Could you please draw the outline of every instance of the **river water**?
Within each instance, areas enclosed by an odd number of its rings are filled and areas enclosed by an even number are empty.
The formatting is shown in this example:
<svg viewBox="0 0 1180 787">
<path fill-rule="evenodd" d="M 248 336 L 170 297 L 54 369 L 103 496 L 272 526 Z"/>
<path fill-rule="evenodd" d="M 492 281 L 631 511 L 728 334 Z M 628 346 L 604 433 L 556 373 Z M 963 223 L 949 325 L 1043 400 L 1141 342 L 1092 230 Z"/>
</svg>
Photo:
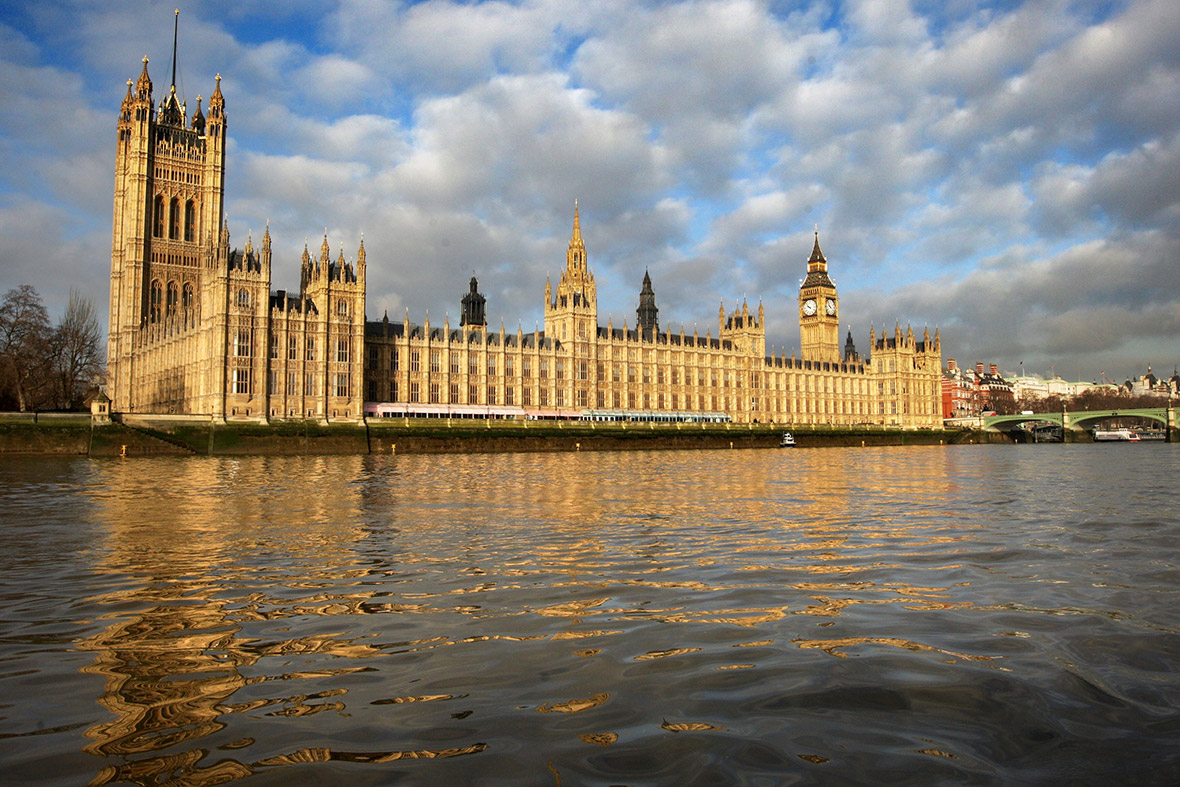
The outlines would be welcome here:
<svg viewBox="0 0 1180 787">
<path fill-rule="evenodd" d="M 1180 771 L 1180 446 L 1165 443 L 419 456 L 96 459 L 0 459 L 0 782 L 37 784 L 340 784 L 706 785 L 816 783 L 1175 783 Z"/>
</svg>

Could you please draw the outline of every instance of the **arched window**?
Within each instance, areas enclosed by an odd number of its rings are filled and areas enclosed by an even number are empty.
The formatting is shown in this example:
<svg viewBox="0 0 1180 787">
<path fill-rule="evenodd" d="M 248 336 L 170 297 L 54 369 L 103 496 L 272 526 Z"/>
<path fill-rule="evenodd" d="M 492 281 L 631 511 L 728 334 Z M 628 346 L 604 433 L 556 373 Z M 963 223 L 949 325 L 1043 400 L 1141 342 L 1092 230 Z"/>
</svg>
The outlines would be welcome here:
<svg viewBox="0 0 1180 787">
<path fill-rule="evenodd" d="M 169 238 L 175 240 L 180 238 L 180 213 L 179 198 L 173 198 L 170 203 L 169 226 Z"/>
<path fill-rule="evenodd" d="M 237 304 L 241 307 L 248 307 L 250 303 L 250 296 L 248 291 L 243 288 L 238 291 L 237 298 Z"/>
<path fill-rule="evenodd" d="M 160 195 L 156 195 L 154 203 L 154 237 L 164 237 L 164 224 L 165 220 L 164 207 L 164 198 Z"/>
<path fill-rule="evenodd" d="M 346 299 L 341 298 L 337 300 L 336 310 L 338 315 L 342 317 L 347 317 L 349 313 L 349 305 Z"/>
<path fill-rule="evenodd" d="M 184 240 L 188 242 L 194 241 L 196 234 L 195 220 L 196 222 L 195 206 L 193 200 L 188 200 L 185 205 L 184 230 Z"/>
<path fill-rule="evenodd" d="M 190 311 L 194 305 L 194 298 L 193 285 L 190 283 L 186 283 L 183 288 L 181 306 L 184 311 Z"/>
<path fill-rule="evenodd" d="M 179 290 L 176 281 L 170 281 L 167 286 L 166 315 L 170 317 L 174 315 L 177 309 L 179 301 Z"/>
<path fill-rule="evenodd" d="M 150 298 L 149 319 L 151 323 L 159 322 L 162 297 L 162 286 L 160 280 L 152 280 L 150 287 Z"/>
</svg>

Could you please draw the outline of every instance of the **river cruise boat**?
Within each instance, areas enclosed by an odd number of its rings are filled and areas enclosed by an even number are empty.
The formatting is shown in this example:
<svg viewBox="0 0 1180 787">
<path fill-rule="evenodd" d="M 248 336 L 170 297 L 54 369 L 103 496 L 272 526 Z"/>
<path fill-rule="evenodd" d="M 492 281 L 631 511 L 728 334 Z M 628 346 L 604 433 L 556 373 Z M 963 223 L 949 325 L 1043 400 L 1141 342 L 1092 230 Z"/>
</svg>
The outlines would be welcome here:
<svg viewBox="0 0 1180 787">
<path fill-rule="evenodd" d="M 785 448 L 794 447 L 796 444 L 793 435 L 789 432 L 784 432 L 779 445 L 780 448 Z"/>
<path fill-rule="evenodd" d="M 1123 428 L 1117 429 L 1095 429 L 1093 432 L 1093 439 L 1097 442 L 1124 441 L 1137 442 L 1141 440 L 1139 434 L 1129 429 Z"/>
</svg>

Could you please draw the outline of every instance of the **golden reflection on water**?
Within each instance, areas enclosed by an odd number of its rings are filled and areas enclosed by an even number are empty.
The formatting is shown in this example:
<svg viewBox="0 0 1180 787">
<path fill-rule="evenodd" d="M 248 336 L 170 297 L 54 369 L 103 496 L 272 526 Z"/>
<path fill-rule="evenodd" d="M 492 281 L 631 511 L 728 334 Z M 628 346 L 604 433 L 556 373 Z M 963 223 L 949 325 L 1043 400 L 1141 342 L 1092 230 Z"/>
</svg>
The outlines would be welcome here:
<svg viewBox="0 0 1180 787">
<path fill-rule="evenodd" d="M 742 452 L 748 471 L 718 473 L 708 463 L 725 454 L 643 456 L 648 465 L 639 472 L 631 455 L 376 458 L 362 457 L 211 459 L 111 463 L 103 467 L 105 490 L 93 496 L 94 514 L 105 526 L 105 539 L 92 550 L 96 569 L 122 586 L 90 601 L 110 609 L 108 627 L 76 645 L 96 655 L 85 671 L 106 679 L 99 701 L 114 717 L 88 728 L 86 752 L 124 763 L 105 766 L 93 781 L 216 783 L 244 777 L 259 768 L 334 760 L 369 763 L 453 757 L 485 751 L 485 742 L 449 748 L 362 752 L 310 746 L 250 763 L 227 758 L 203 767 L 209 752 L 195 743 L 226 728 L 234 716 L 259 711 L 276 718 L 348 713 L 348 689 L 297 692 L 298 681 L 364 672 L 367 659 L 485 641 L 527 642 L 616 637 L 637 621 L 758 629 L 794 616 L 837 617 L 854 607 L 897 604 L 916 611 L 962 607 L 949 586 L 841 577 L 890 573 L 898 555 L 939 550 L 949 558 L 929 567 L 938 576 L 952 572 L 954 547 L 966 535 L 948 535 L 928 520 L 949 483 L 945 477 L 910 479 L 888 474 L 889 488 L 875 488 L 859 454 L 846 451 L 813 454 L 806 478 L 783 473 L 781 454 Z M 482 598 L 534 592 L 538 584 L 548 589 L 548 603 L 522 603 L 489 624 L 509 628 L 512 616 L 552 619 L 562 631 L 418 637 L 381 645 L 349 633 L 349 618 L 364 615 L 488 615 Z M 801 650 L 817 649 L 841 659 L 854 646 L 881 645 L 972 660 L 987 659 L 892 636 L 790 640 Z M 336 618 L 344 630 L 322 634 L 292 629 L 290 638 L 262 641 L 243 632 L 251 623 Z M 261 660 L 294 655 L 329 655 L 347 668 L 263 674 Z M 535 709 L 544 713 L 584 713 L 610 701 L 609 691 L 587 697 L 547 702 Z M 899 503 L 896 517 L 857 521 L 865 496 L 884 496 Z M 695 605 L 695 600 L 760 588 L 768 604 Z M 646 650 L 629 656 L 634 662 L 694 656 L 703 650 L 695 646 Z M 370 700 L 369 705 L 448 701 L 467 694 L 420 694 Z M 662 728 L 672 733 L 725 729 L 706 721 L 664 722 Z M 274 681 L 285 688 L 255 699 L 231 701 L 244 688 Z M 903 502 L 920 492 L 928 518 L 910 522 Z M 588 744 L 612 745 L 619 735 L 609 732 L 579 735 Z M 388 533 L 412 530 L 391 556 Z M 539 521 L 542 533 L 519 532 L 516 520 Z M 618 600 L 645 591 L 666 604 Z M 756 670 L 755 662 L 715 665 L 720 670 Z M 774 638 L 739 643 L 733 647 L 768 646 Z M 221 750 L 249 749 L 250 738 Z M 602 647 L 572 654 L 593 659 Z M 481 581 L 451 585 L 465 576 Z"/>
</svg>

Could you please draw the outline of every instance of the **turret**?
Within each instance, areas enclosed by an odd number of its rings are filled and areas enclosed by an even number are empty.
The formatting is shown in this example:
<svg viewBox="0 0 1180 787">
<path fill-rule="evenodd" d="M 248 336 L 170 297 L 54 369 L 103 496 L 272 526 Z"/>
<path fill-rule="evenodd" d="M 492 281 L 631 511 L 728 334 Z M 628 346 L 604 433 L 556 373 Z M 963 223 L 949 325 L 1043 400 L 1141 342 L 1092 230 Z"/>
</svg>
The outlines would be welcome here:
<svg viewBox="0 0 1180 787">
<path fill-rule="evenodd" d="M 642 338 L 653 340 L 658 332 L 658 308 L 655 302 L 655 297 L 649 273 L 645 271 L 639 298 L 639 305 L 637 309 L 637 327 Z"/>
<path fill-rule="evenodd" d="M 486 329 L 486 299 L 478 290 L 478 283 L 474 274 L 470 279 L 468 292 L 461 300 L 462 309 L 460 325 L 469 329 Z"/>
</svg>

